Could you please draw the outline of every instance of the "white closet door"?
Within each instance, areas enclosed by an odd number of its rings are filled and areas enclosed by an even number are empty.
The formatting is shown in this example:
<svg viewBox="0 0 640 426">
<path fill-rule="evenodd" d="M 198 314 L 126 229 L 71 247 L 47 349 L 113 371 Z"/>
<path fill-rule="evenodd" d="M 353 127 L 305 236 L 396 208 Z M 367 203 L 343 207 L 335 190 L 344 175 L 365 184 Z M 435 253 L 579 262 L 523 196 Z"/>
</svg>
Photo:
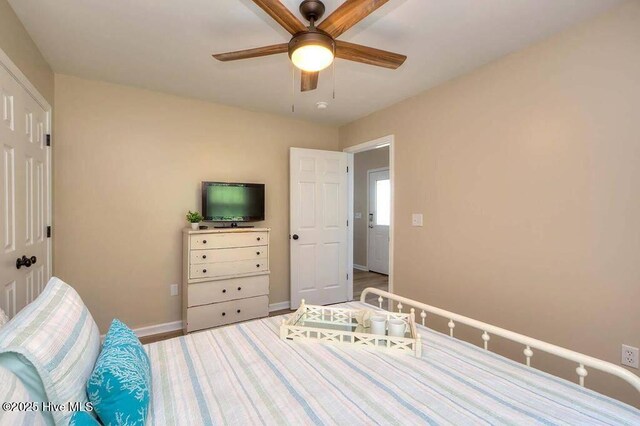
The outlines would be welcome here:
<svg viewBox="0 0 640 426">
<path fill-rule="evenodd" d="M 14 78 L 4 67 L 0 66 L 0 268 L 0 305 L 10 318 L 28 303 L 35 299 L 45 286 L 50 276 L 49 257 L 49 245 L 46 232 L 49 216 L 49 188 L 48 149 L 46 145 L 47 113 Z M 16 261 L 24 256 L 28 260 L 27 265 L 21 265 L 19 269 Z"/>
</svg>

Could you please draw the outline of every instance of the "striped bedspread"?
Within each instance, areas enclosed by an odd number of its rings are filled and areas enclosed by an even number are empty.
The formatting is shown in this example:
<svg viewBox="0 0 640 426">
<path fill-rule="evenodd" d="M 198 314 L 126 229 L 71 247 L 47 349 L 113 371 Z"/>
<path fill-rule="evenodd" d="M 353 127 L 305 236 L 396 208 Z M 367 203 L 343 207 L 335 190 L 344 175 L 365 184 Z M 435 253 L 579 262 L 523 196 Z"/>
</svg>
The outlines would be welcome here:
<svg viewBox="0 0 640 426">
<path fill-rule="evenodd" d="M 571 383 L 517 363 L 474 346 L 422 327 L 423 355 L 420 359 L 407 355 L 393 355 L 348 347 L 302 342 L 286 342 L 279 339 L 280 316 L 207 331 L 145 346 L 152 364 L 153 388 L 149 424 L 168 425 L 330 424 L 348 425 L 363 424 L 448 424 L 461 425 L 484 424 L 509 424 L 640 425 L 640 410 Z M 349 306 L 363 306 L 357 302 Z"/>
</svg>

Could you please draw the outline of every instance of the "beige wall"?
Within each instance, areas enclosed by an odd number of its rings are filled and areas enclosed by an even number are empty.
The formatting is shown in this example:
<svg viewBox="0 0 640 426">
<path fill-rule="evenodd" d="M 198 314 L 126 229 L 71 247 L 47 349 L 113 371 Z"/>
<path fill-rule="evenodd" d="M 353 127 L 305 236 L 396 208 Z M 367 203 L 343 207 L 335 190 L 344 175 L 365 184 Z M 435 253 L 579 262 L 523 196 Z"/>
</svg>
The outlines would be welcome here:
<svg viewBox="0 0 640 426">
<path fill-rule="evenodd" d="M 640 2 L 634 1 L 579 27 L 486 66 L 474 72 L 341 128 L 342 148 L 390 134 L 395 134 L 395 292 L 620 364 L 621 343 L 640 347 L 640 102 Z M 631 387 L 616 379 L 607 380 L 592 370 L 586 382 L 607 393 L 640 406 L 640 399 Z M 550 363 L 538 353 L 533 360 L 575 380 L 574 364 Z M 424 212 L 424 228 L 410 227 L 411 212 Z M 502 352 L 521 358 L 522 348 L 497 344 Z M 481 343 L 479 332 L 475 334 L 475 343 Z"/>
<path fill-rule="evenodd" d="M 135 327 L 181 320 L 180 296 L 170 297 L 169 285 L 181 280 L 181 229 L 186 225 L 185 212 L 200 208 L 200 181 L 205 180 L 260 182 L 266 183 L 266 221 L 255 225 L 271 227 L 271 303 L 289 300 L 288 221 L 288 148 L 292 146 L 332 150 L 338 149 L 338 130 L 334 128 L 311 124 L 296 120 L 116 85 L 56 75 L 56 142 L 54 148 L 55 202 L 54 257 L 55 274 L 77 288 L 104 333 L 114 316 Z"/>
<path fill-rule="evenodd" d="M 354 264 L 362 266 L 367 266 L 367 256 L 368 208 L 367 204 L 368 200 L 368 170 L 389 167 L 389 147 L 376 149 L 362 152 L 354 154 L 354 212 L 359 212 L 363 215 L 361 219 L 354 218 Z"/>
<path fill-rule="evenodd" d="M 0 47 L 27 77 L 31 83 L 35 86 L 43 97 L 53 106 L 54 95 L 54 76 L 53 72 L 15 14 L 9 3 L 5 0 L 0 0 Z"/>
</svg>

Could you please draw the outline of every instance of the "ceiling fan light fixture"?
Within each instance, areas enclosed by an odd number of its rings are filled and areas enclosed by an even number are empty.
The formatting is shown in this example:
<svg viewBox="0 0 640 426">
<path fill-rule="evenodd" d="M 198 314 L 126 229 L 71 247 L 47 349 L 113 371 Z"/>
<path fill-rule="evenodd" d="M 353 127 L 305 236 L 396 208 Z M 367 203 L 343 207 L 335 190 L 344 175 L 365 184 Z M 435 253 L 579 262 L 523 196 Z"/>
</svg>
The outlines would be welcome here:
<svg viewBox="0 0 640 426">
<path fill-rule="evenodd" d="M 331 65 L 334 59 L 335 53 L 335 41 L 329 36 L 320 32 L 306 32 L 293 37 L 289 43 L 289 55 L 291 60 L 296 67 L 304 71 L 311 72 L 321 71 Z"/>
</svg>

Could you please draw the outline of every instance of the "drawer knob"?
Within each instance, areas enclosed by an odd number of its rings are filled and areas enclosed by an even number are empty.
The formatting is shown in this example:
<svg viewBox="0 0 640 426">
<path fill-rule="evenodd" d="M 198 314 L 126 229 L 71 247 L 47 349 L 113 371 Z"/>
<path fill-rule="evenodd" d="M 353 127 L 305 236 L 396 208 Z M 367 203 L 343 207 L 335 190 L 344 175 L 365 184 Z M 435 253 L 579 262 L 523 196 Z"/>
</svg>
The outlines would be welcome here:
<svg viewBox="0 0 640 426">
<path fill-rule="evenodd" d="M 222 291 L 223 293 L 227 293 L 225 292 L 228 290 L 224 289 Z"/>
<path fill-rule="evenodd" d="M 207 257 L 208 256 L 204 255 L 203 254 L 202 259 L 206 259 Z"/>
<path fill-rule="evenodd" d="M 242 311 L 239 309 L 238 308 L 237 313 L 240 313 Z"/>
<path fill-rule="evenodd" d="M 259 268 L 260 266 L 260 264 L 256 264 L 256 267 Z"/>
<path fill-rule="evenodd" d="M 261 239 L 261 237 L 257 237 L 257 241 L 260 241 Z"/>
<path fill-rule="evenodd" d="M 242 287 L 238 287 L 237 290 L 240 291 L 241 291 Z"/>
<path fill-rule="evenodd" d="M 255 253 L 257 254 L 255 255 L 259 255 L 258 256 L 262 253 L 259 251 Z"/>
<path fill-rule="evenodd" d="M 222 316 L 225 316 L 227 314 L 224 312 L 223 311 Z"/>
<path fill-rule="evenodd" d="M 203 244 L 207 244 L 207 240 L 203 240 L 202 242 Z"/>
<path fill-rule="evenodd" d="M 203 273 L 206 273 L 207 271 L 207 269 L 203 269 Z"/>
</svg>

